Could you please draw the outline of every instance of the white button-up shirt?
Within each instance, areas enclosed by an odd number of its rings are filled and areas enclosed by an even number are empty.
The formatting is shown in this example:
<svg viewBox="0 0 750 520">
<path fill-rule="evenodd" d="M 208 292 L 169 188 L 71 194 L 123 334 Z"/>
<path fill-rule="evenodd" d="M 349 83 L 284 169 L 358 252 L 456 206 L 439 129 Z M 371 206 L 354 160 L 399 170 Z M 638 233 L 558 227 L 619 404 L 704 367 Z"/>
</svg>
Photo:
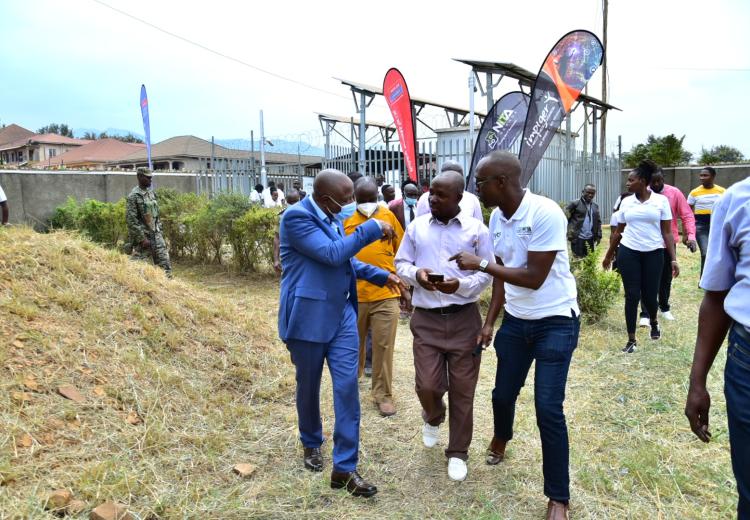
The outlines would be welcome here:
<svg viewBox="0 0 750 520">
<path fill-rule="evenodd" d="M 484 224 L 463 211 L 444 225 L 430 214 L 419 216 L 408 226 L 395 259 L 397 275 L 415 287 L 411 303 L 417 308 L 439 308 L 457 304 L 461 305 L 477 301 L 481 292 L 491 283 L 491 275 L 477 271 L 464 271 L 459 269 L 455 261 L 447 260 L 452 256 L 463 251 L 472 253 L 490 261 L 494 261 L 488 229 Z M 453 294 L 425 290 L 416 282 L 416 272 L 422 268 L 427 268 L 448 278 L 455 278 L 459 280 L 459 289 Z"/>
</svg>

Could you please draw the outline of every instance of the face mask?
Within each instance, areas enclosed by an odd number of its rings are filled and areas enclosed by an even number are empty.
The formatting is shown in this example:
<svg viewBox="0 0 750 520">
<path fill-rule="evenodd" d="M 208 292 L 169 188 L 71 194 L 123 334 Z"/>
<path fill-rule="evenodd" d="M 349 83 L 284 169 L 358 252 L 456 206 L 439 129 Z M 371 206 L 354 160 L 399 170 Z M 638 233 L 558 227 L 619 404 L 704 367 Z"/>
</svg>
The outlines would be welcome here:
<svg viewBox="0 0 750 520">
<path fill-rule="evenodd" d="M 404 199 L 405 203 L 409 206 L 413 206 L 417 204 L 417 199 L 406 197 Z"/>
<path fill-rule="evenodd" d="M 356 200 L 350 203 L 343 206 L 331 197 L 328 198 L 341 208 L 340 212 L 335 214 L 335 216 L 338 220 L 343 221 L 353 216 L 357 208 Z"/>
<path fill-rule="evenodd" d="M 370 202 L 371 203 L 362 203 L 357 205 L 357 210 L 362 214 L 368 218 L 372 216 L 375 212 L 379 204 Z"/>
</svg>

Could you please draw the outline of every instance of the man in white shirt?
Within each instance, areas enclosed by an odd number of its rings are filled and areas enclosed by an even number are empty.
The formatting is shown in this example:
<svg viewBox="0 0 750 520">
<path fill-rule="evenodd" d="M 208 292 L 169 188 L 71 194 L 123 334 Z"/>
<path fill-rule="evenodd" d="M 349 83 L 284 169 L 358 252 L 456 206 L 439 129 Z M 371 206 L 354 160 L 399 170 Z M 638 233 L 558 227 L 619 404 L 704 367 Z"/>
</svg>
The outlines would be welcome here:
<svg viewBox="0 0 750 520">
<path fill-rule="evenodd" d="M 474 354 L 477 338 L 481 329 L 481 317 L 476 303 L 481 293 L 490 283 L 490 277 L 484 273 L 466 273 L 447 259 L 452 255 L 468 249 L 485 258 L 493 258 L 487 227 L 459 207 L 463 190 L 464 178 L 455 172 L 444 172 L 432 181 L 430 192 L 431 214 L 419 216 L 408 226 L 395 259 L 397 274 L 414 286 L 412 301 L 414 310 L 410 324 L 414 339 L 413 345 L 416 392 L 423 409 L 423 444 L 430 449 L 438 442 L 439 426 L 445 419 L 446 411 L 443 396 L 448 392 L 449 410 L 449 442 L 445 453 L 448 460 L 448 475 L 453 480 L 460 481 L 466 478 L 468 453 L 473 431 L 473 402 L 481 358 Z"/>
<path fill-rule="evenodd" d="M 729 188 L 712 209 L 711 226 L 708 242 L 705 268 L 699 285 L 706 291 L 699 311 L 697 337 L 685 412 L 693 432 L 704 442 L 710 441 L 709 422 L 710 397 L 706 385 L 708 373 L 729 330 L 729 337 L 724 379 L 731 459 L 739 496 L 737 520 L 750 520 L 750 308 L 748 304 L 750 300 L 750 179 L 745 179 Z"/>
<path fill-rule="evenodd" d="M 0 185 L 0 209 L 2 213 L 2 217 L 1 224 L 4 226 L 8 225 L 9 215 L 9 210 L 6 196 L 4 191 Z"/>
<path fill-rule="evenodd" d="M 569 452 L 567 426 L 563 408 L 568 371 L 573 352 L 577 346 L 580 323 L 575 279 L 570 272 L 566 234 L 567 218 L 556 202 L 523 189 L 520 182 L 521 166 L 515 155 L 505 152 L 493 152 L 482 159 L 477 166 L 475 181 L 482 201 L 487 207 L 497 206 L 490 219 L 490 230 L 497 264 L 487 263 L 486 257 L 465 252 L 452 256 L 460 268 L 466 270 L 483 269 L 494 277 L 492 301 L 480 336 L 481 343 L 486 346 L 491 342 L 494 323 L 505 301 L 505 310 L 502 323 L 494 342 L 498 359 L 495 387 L 492 392 L 494 435 L 488 451 L 487 463 L 493 465 L 503 460 L 507 442 L 512 438 L 515 404 L 531 365 L 535 361 L 534 395 L 537 420 L 541 436 L 545 495 L 549 498 L 546 519 L 551 520 L 568 519 L 569 483 Z"/>
<path fill-rule="evenodd" d="M 459 203 L 461 211 L 475 218 L 484 223 L 481 206 L 478 198 L 473 194 L 465 190 L 465 185 L 463 188 L 463 195 Z M 429 196 L 429 192 L 422 194 L 417 203 L 416 214 L 417 217 L 430 213 Z M 452 171 L 460 174 L 461 178 L 464 179 L 464 172 L 462 166 L 458 163 L 450 160 L 443 163 L 441 169 L 441 173 Z"/>
</svg>

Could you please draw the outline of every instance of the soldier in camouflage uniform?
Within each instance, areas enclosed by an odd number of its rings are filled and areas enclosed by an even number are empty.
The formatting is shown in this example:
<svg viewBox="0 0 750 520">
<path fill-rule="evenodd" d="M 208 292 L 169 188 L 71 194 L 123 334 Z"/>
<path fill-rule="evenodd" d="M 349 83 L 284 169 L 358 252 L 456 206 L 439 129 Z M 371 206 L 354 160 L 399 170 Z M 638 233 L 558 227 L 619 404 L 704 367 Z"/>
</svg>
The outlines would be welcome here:
<svg viewBox="0 0 750 520">
<path fill-rule="evenodd" d="M 162 234 L 158 204 L 155 194 L 151 188 L 152 178 L 152 172 L 145 168 L 138 168 L 137 173 L 138 184 L 127 197 L 126 212 L 126 218 L 129 234 L 129 238 L 132 249 L 132 260 L 144 260 L 151 258 L 155 264 L 164 269 L 168 277 L 171 277 L 172 270 L 167 247 Z"/>
</svg>

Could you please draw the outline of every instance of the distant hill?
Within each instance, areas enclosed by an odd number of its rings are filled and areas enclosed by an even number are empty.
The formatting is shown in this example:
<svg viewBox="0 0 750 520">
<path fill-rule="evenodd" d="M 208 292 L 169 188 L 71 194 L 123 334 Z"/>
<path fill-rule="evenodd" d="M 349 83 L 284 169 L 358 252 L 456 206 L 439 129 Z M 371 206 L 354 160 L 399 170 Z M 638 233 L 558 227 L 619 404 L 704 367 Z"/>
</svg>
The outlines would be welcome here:
<svg viewBox="0 0 750 520">
<path fill-rule="evenodd" d="M 266 151 L 275 153 L 298 154 L 298 141 L 291 141 L 272 139 L 273 146 L 266 146 Z M 248 139 L 216 139 L 215 142 L 220 145 L 231 149 L 251 150 L 251 141 Z M 324 156 L 324 150 L 308 143 L 303 142 L 299 144 L 299 153 L 305 155 Z M 260 148 L 260 141 L 255 141 L 254 148 L 257 152 Z"/>
</svg>

